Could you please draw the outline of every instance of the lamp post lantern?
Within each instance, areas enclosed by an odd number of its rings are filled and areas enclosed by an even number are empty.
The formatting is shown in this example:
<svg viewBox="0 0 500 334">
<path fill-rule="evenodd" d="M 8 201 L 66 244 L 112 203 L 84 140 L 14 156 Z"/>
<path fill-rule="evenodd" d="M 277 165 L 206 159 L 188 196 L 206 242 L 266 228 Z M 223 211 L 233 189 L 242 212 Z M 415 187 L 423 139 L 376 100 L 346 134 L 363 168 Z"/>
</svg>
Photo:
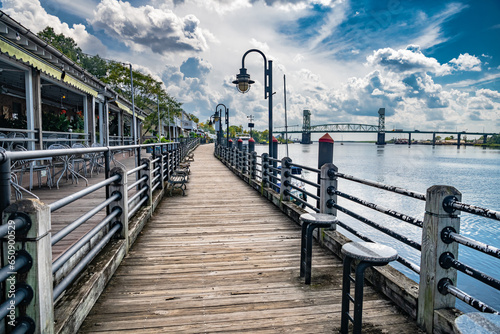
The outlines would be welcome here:
<svg viewBox="0 0 500 334">
<path fill-rule="evenodd" d="M 257 52 L 263 57 L 264 61 L 264 86 L 265 84 L 264 95 L 265 99 L 268 99 L 269 121 L 269 155 L 274 158 L 276 158 L 278 153 L 273 151 L 273 147 L 272 140 L 273 136 L 272 111 L 273 105 L 272 98 L 273 94 L 272 87 L 272 61 L 267 59 L 263 52 L 257 49 L 250 49 L 243 55 L 242 60 L 242 68 L 240 69 L 240 73 L 236 75 L 236 79 L 231 83 L 236 84 L 237 89 L 242 93 L 248 92 L 250 88 L 254 81 L 250 79 L 250 75 L 247 73 L 247 69 L 245 67 L 245 58 L 249 53 L 253 52 Z"/>
</svg>

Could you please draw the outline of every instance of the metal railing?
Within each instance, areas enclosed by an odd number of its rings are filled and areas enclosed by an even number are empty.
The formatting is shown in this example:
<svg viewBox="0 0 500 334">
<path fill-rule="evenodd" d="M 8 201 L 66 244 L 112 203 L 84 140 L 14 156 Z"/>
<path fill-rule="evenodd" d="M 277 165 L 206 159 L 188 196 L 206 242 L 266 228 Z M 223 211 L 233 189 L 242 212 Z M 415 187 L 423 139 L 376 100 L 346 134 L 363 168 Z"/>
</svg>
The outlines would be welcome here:
<svg viewBox="0 0 500 334">
<path fill-rule="evenodd" d="M 44 317 L 39 314 L 53 314 L 54 306 L 87 266 L 109 243 L 112 239 L 124 239 L 128 249 L 130 236 L 129 226 L 134 217 L 141 209 L 152 210 L 153 191 L 162 189 L 170 174 L 185 156 L 198 145 L 199 140 L 187 140 L 183 144 L 173 143 L 107 147 L 9 152 L 0 152 L 0 184 L 1 210 L 7 218 L 0 227 L 0 237 L 8 248 L 4 258 L 8 265 L 0 269 L 0 279 L 5 289 L 3 296 L 7 296 L 0 306 L 0 319 L 15 319 L 16 323 L 9 323 L 17 329 L 27 327 L 30 331 L 36 326 L 40 332 L 46 332 L 47 321 L 41 325 Z M 10 205 L 10 185 L 6 180 L 10 181 L 10 162 L 15 160 L 93 153 L 104 154 L 105 168 L 105 176 L 104 180 L 49 204 L 27 200 Z M 55 233 L 50 236 L 52 213 L 89 196 L 101 199 L 99 203 Z M 115 151 L 134 150 L 138 156 L 147 145 L 157 148 L 151 157 L 141 159 L 138 166 L 127 171 L 124 167 L 118 165 L 112 167 L 113 161 L 111 157 Z M 76 229 L 81 227 L 92 219 L 95 224 L 85 233 L 76 237 L 72 244 L 52 261 L 53 246 L 72 236 Z M 34 299 L 38 302 L 34 307 L 18 309 L 18 306 L 30 304 Z M 24 275 L 35 266 L 34 275 Z M 28 212 L 19 211 L 18 208 L 25 208 Z M 49 321 L 49 326 L 54 326 L 53 322 Z"/>
<path fill-rule="evenodd" d="M 500 292 L 500 280 L 490 276 L 458 260 L 458 244 L 465 246 L 498 259 L 500 258 L 500 249 L 459 234 L 460 222 L 459 211 L 465 212 L 494 220 L 500 220 L 500 212 L 460 202 L 458 192 L 455 188 L 447 186 L 435 186 L 428 189 L 426 194 L 349 175 L 338 171 L 334 164 L 326 164 L 320 169 L 293 163 L 289 157 L 281 160 L 272 159 L 266 152 L 260 156 L 254 152 L 244 153 L 248 158 L 246 173 L 237 158 L 240 153 L 237 147 L 229 148 L 217 146 L 214 153 L 220 160 L 238 174 L 272 193 L 282 201 L 292 201 L 310 211 L 326 213 L 335 215 L 339 212 L 379 232 L 417 252 L 421 259 L 420 265 L 398 254 L 397 261 L 420 276 L 420 283 L 418 303 L 420 308 L 417 320 L 421 326 L 429 330 L 433 325 L 434 310 L 438 308 L 454 307 L 455 301 L 446 296 L 451 295 L 480 311 L 499 314 L 497 310 L 456 287 L 457 270 Z M 424 202 L 426 211 L 424 221 L 418 218 L 361 198 L 362 193 L 354 195 L 342 190 L 348 186 L 340 188 L 336 182 L 340 179 Z M 340 198 L 402 222 L 420 230 L 422 244 L 404 233 L 405 229 L 396 230 L 378 222 L 378 218 L 372 218 L 339 204 Z M 373 242 L 371 235 L 356 228 L 341 216 L 336 224 L 363 241 Z M 307 171 L 313 176 L 308 178 L 318 180 L 322 179 L 321 183 L 308 180 L 292 174 L 289 169 L 293 167 L 301 168 Z M 299 180 L 305 184 L 307 188 L 294 186 L 291 179 Z M 437 279 L 430 282 L 429 277 Z"/>
</svg>

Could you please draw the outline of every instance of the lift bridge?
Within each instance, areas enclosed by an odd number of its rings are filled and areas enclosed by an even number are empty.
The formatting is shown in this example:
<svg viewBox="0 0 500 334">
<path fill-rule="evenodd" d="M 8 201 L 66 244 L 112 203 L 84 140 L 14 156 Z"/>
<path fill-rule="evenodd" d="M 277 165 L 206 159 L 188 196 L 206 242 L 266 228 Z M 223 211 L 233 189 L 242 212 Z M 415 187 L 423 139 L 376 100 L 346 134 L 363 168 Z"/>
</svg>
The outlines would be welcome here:
<svg viewBox="0 0 500 334">
<path fill-rule="evenodd" d="M 298 125 L 288 126 L 288 133 L 301 133 L 302 135 L 301 144 L 311 144 L 311 133 L 320 133 L 333 132 L 352 133 L 356 132 L 361 133 L 377 133 L 376 145 L 385 145 L 385 135 L 386 131 L 385 126 L 385 108 L 378 109 L 379 119 L 378 125 L 373 125 L 349 123 L 341 123 L 327 124 L 310 126 L 311 114 L 309 110 L 303 110 L 303 126 Z M 486 143 L 487 136 L 495 135 L 498 133 L 493 133 L 457 131 L 439 131 L 433 130 L 429 131 L 415 130 L 410 130 L 394 129 L 389 132 L 393 134 L 398 133 L 404 133 L 409 135 L 408 143 L 411 145 L 411 133 L 426 134 L 432 134 L 433 136 L 432 143 L 435 144 L 436 140 L 436 134 L 457 134 L 457 145 L 460 146 L 461 135 L 476 135 L 483 136 L 484 143 Z M 274 130 L 275 133 L 280 133 L 284 138 L 286 130 L 285 127 L 276 127 Z"/>
<path fill-rule="evenodd" d="M 303 111 L 303 124 L 301 128 L 299 125 L 288 126 L 288 133 L 302 133 L 302 137 L 301 144 L 311 144 L 311 133 L 341 132 L 351 132 L 374 133 L 378 133 L 377 145 L 385 145 L 385 108 L 380 108 L 378 112 L 379 114 L 379 125 L 372 125 L 348 123 L 340 123 L 311 126 L 310 121 L 311 113 L 308 109 Z M 285 127 L 279 127 L 274 130 L 277 133 L 281 133 L 283 137 L 285 134 Z"/>
</svg>

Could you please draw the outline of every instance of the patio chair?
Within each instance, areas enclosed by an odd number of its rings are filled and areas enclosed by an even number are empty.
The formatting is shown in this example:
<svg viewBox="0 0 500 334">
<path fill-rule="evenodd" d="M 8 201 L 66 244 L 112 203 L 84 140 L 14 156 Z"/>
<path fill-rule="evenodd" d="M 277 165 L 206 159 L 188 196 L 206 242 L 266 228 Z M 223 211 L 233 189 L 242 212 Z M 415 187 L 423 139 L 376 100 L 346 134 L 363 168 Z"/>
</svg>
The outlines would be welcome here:
<svg viewBox="0 0 500 334">
<path fill-rule="evenodd" d="M 7 137 L 4 133 L 0 132 L 0 140 L 3 140 L 1 141 L 0 142 L 0 148 L 6 148 L 7 146 L 7 141 L 4 141 L 8 138 Z"/>
<path fill-rule="evenodd" d="M 99 175 L 99 171 L 105 167 L 104 158 L 104 153 L 102 152 L 98 152 L 96 153 L 91 153 L 92 160 L 91 165 L 91 174 L 92 176 L 92 171 L 95 169 L 97 175 Z M 94 143 L 90 146 L 93 147 L 103 147 L 98 143 Z"/>
<path fill-rule="evenodd" d="M 33 174 L 37 172 L 38 180 L 38 185 L 40 189 L 42 182 L 42 177 L 47 177 L 47 185 L 50 189 L 52 186 L 52 181 L 50 169 L 50 162 L 53 158 L 38 158 L 36 159 L 29 159 L 17 160 L 13 166 L 18 169 L 16 170 L 20 173 L 19 184 L 22 185 L 23 176 L 25 172 L 29 172 L 29 190 L 31 191 L 33 187 Z M 20 145 L 15 145 L 15 151 L 28 151 L 24 146 Z M 48 164 L 44 164 L 45 160 L 49 162 Z"/>
<path fill-rule="evenodd" d="M 26 137 L 24 133 L 18 132 L 10 132 L 7 136 L 8 139 L 12 139 L 12 140 L 7 142 L 8 144 L 6 148 L 9 151 L 11 151 L 18 145 L 22 146 L 26 148 L 26 143 L 25 141 Z M 21 140 L 18 139 L 23 139 Z"/>
<path fill-rule="evenodd" d="M 16 200 L 19 200 L 23 198 L 23 192 L 27 193 L 28 194 L 37 199 L 39 199 L 39 197 L 34 194 L 21 186 L 18 181 L 18 179 L 15 171 L 13 171 L 14 165 L 17 165 L 17 160 L 11 167 L 11 173 L 10 184 L 14 190 L 14 192 Z M 0 152 L 4 153 L 5 152 L 6 152 L 5 148 L 1 147 L 0 148 Z"/>
<path fill-rule="evenodd" d="M 92 162 L 92 158 L 91 154 L 87 153 L 79 155 L 73 155 L 71 161 L 72 164 L 75 171 L 78 172 L 83 171 L 83 174 L 86 178 L 87 174 L 87 164 L 89 169 L 90 177 L 92 177 L 92 167 L 91 169 Z M 72 148 L 78 149 L 81 148 L 87 148 L 89 147 L 85 145 L 80 143 L 76 143 L 72 145 Z M 82 168 L 78 168 L 80 164 L 82 164 Z"/>
</svg>

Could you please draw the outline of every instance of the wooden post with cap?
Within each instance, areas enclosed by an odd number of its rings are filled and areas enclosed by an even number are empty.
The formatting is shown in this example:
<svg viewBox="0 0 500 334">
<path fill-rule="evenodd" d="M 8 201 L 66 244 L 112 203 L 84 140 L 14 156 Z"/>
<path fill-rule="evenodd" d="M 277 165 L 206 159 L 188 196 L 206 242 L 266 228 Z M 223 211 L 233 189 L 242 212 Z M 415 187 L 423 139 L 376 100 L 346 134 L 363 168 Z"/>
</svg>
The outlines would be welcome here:
<svg viewBox="0 0 500 334">
<path fill-rule="evenodd" d="M 321 169 L 324 164 L 333 164 L 333 155 L 334 141 L 330 135 L 327 133 L 319 139 L 318 160 L 318 169 Z M 317 180 L 318 184 L 322 184 L 321 183 L 320 175 L 319 174 Z M 320 209 L 320 203 L 321 202 L 317 201 L 317 208 Z M 317 192 L 318 198 L 320 195 L 320 189 L 318 189 Z"/>
</svg>

